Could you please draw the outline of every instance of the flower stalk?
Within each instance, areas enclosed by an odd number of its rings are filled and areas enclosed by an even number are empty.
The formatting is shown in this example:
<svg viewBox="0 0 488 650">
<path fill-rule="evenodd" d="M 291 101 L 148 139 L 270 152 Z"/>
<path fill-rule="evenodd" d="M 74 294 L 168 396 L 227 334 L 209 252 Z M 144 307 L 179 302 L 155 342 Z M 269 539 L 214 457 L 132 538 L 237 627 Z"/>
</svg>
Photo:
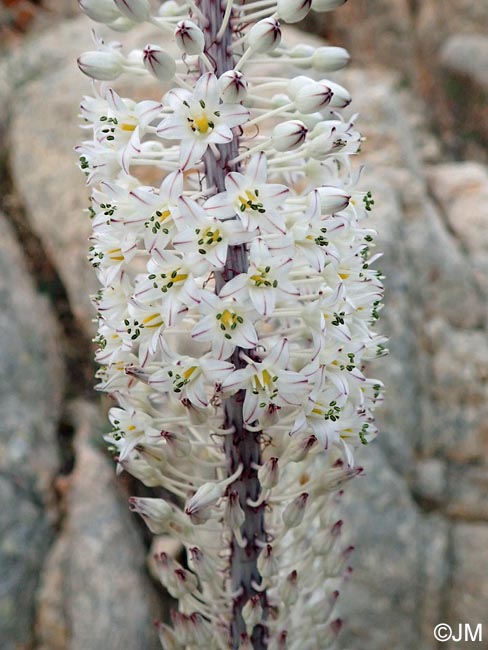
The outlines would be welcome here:
<svg viewBox="0 0 488 650">
<path fill-rule="evenodd" d="M 382 398 L 382 383 L 365 375 L 367 361 L 384 353 L 384 339 L 373 331 L 382 299 L 382 274 L 374 269 L 374 231 L 365 225 L 373 197 L 356 189 L 359 175 L 350 164 L 362 141 L 351 119 L 339 113 L 352 101 L 346 89 L 320 75 L 343 68 L 349 57 L 338 47 L 287 46 L 284 24 L 299 22 L 310 10 L 331 11 L 345 0 L 258 0 L 243 4 L 229 0 L 167 0 L 155 16 L 148 0 L 80 0 L 80 6 L 92 19 L 120 32 L 147 21 L 161 32 L 161 39 L 126 54 L 120 44 L 95 37 L 95 50 L 79 57 L 80 70 L 94 79 L 95 97 L 84 97 L 80 113 L 92 136 L 77 148 L 92 193 L 89 211 L 93 226 L 89 256 L 102 286 L 94 301 L 98 314 L 98 388 L 109 393 L 117 403 L 108 414 L 114 430 L 107 438 L 116 456 L 118 471 L 127 471 L 150 487 L 163 487 L 174 500 L 130 498 L 130 508 L 141 515 L 154 534 L 175 536 L 185 547 L 188 567 L 162 553 L 155 560 L 162 583 L 179 603 L 170 626 L 160 622 L 158 629 L 164 649 L 303 650 L 332 647 L 343 622 L 333 614 L 342 580 L 349 575 L 351 547 L 343 538 L 339 507 L 343 485 L 363 471 L 354 464 L 353 449 L 377 435 L 372 412 Z M 135 101 L 120 96 L 108 83 L 125 74 L 152 75 L 162 99 Z M 143 182 L 147 168 L 160 176 L 156 186 Z"/>
</svg>

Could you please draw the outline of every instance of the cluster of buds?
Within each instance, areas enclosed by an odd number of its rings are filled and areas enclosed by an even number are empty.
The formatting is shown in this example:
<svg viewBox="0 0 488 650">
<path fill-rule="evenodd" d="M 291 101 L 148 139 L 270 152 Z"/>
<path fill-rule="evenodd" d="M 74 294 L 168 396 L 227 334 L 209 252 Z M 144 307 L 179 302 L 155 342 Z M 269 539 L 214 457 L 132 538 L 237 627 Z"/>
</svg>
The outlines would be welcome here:
<svg viewBox="0 0 488 650">
<path fill-rule="evenodd" d="M 354 447 L 369 442 L 377 434 L 372 412 L 382 398 L 382 383 L 365 375 L 367 361 L 385 352 L 384 339 L 373 331 L 383 294 L 381 273 L 374 269 L 373 232 L 366 224 L 373 201 L 371 194 L 356 189 L 359 173 L 352 168 L 351 157 L 360 150 L 361 138 L 351 118 L 340 112 L 352 101 L 346 89 L 322 75 L 342 69 L 348 61 L 347 51 L 337 47 L 286 46 L 283 24 L 301 21 L 311 9 L 329 12 L 346 0 L 180 0 L 166 0 L 154 14 L 149 0 L 80 0 L 81 9 L 97 22 L 121 32 L 147 21 L 162 33 L 159 41 L 125 54 L 121 45 L 95 37 L 96 49 L 80 56 L 79 67 L 95 80 L 93 97 L 84 97 L 80 114 L 92 137 L 77 147 L 81 166 L 93 191 L 89 210 L 93 228 L 89 256 L 102 286 L 94 301 L 98 314 L 98 386 L 117 402 L 108 415 L 114 429 L 107 438 L 115 452 L 119 471 L 127 471 L 148 486 L 164 488 L 173 499 L 133 498 L 129 502 L 154 534 L 175 536 L 187 550 L 185 567 L 163 553 L 155 558 L 162 583 L 179 603 L 171 624 L 159 624 L 160 639 L 165 650 L 223 649 L 317 650 L 333 647 L 341 622 L 333 612 L 342 579 L 348 575 L 351 548 L 343 539 L 338 507 L 343 484 L 362 472 L 353 462 Z M 108 83 L 124 74 L 152 75 L 156 99 L 137 101 L 120 96 Z"/>
</svg>

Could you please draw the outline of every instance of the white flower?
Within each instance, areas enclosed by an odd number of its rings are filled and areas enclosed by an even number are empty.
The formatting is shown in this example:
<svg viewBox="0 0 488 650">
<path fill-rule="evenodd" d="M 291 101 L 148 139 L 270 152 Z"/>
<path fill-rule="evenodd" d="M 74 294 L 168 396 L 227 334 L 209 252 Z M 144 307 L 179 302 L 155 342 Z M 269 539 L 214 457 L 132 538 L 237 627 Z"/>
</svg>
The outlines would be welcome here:
<svg viewBox="0 0 488 650">
<path fill-rule="evenodd" d="M 215 387 L 223 382 L 234 366 L 228 362 L 216 360 L 210 357 L 195 358 L 187 356 L 178 356 L 173 353 L 165 346 L 163 351 L 166 363 L 165 367 L 153 373 L 149 380 L 149 384 L 161 392 L 175 395 L 180 400 L 187 400 L 194 406 L 199 409 L 208 407 L 210 398 L 215 391 Z"/>
<path fill-rule="evenodd" d="M 243 410 L 243 416 L 246 424 L 252 424 L 256 421 L 265 420 L 266 416 L 271 417 L 281 408 L 289 406 L 298 406 L 307 388 L 308 381 L 302 374 L 284 369 L 289 363 L 289 348 L 287 339 L 277 342 L 262 361 L 256 361 L 249 359 L 246 368 L 235 370 L 222 382 L 222 392 L 232 394 L 241 389 L 246 389 L 246 395 Z"/>
<path fill-rule="evenodd" d="M 285 257 L 272 257 L 268 248 L 261 238 L 253 241 L 250 250 L 250 264 L 247 273 L 241 273 L 225 284 L 220 293 L 221 297 L 225 298 L 232 297 L 237 300 L 249 300 L 258 313 L 264 316 L 270 316 L 273 312 L 277 303 L 299 295 L 297 287 L 286 278 L 291 268 L 293 259 Z"/>
<path fill-rule="evenodd" d="M 226 191 L 215 195 L 206 201 L 204 208 L 211 214 L 220 219 L 228 219 L 237 215 L 246 229 L 252 231 L 258 229 L 264 232 L 285 232 L 282 222 L 282 218 L 276 208 L 281 205 L 289 193 L 289 189 L 281 184 L 267 184 L 267 161 L 265 153 L 261 152 L 251 157 L 246 169 L 246 173 L 232 172 L 227 175 L 225 181 Z"/>
<path fill-rule="evenodd" d="M 258 337 L 254 325 L 258 315 L 254 309 L 232 298 L 224 299 L 208 292 L 201 295 L 202 301 L 200 307 L 203 316 L 192 331 L 192 336 L 196 341 L 212 342 L 212 352 L 217 359 L 227 359 L 237 346 L 243 349 L 253 349 L 258 343 Z"/>
<path fill-rule="evenodd" d="M 210 266 L 219 269 L 224 267 L 227 257 L 228 246 L 241 244 L 249 240 L 250 236 L 237 221 L 221 221 L 214 217 L 209 217 L 207 212 L 197 203 L 181 196 L 179 203 L 182 220 L 188 227 L 184 228 L 173 239 L 173 246 L 178 250 L 191 255 L 191 259 L 195 259 L 196 263 L 208 262 Z"/>
<path fill-rule="evenodd" d="M 163 138 L 173 140 L 181 140 L 180 149 L 180 159 L 181 167 L 185 169 L 202 158 L 209 144 L 226 143 L 230 142 L 233 137 L 232 129 L 244 123 L 249 115 L 248 110 L 239 104 L 225 104 L 220 102 L 217 78 L 212 73 L 207 73 L 200 78 L 192 93 L 186 90 L 178 89 L 169 92 L 166 96 L 166 100 L 173 113 L 158 125 L 158 134 Z"/>
</svg>

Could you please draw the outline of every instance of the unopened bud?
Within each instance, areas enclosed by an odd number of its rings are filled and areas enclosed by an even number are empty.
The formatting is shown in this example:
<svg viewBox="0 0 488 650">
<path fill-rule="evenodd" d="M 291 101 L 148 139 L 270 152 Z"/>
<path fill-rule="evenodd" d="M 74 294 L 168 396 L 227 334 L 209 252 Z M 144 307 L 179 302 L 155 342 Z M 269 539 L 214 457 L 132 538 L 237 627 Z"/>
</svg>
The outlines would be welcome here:
<svg viewBox="0 0 488 650">
<path fill-rule="evenodd" d="M 150 7 L 149 0 L 113 0 L 120 12 L 123 15 L 132 21 L 137 22 L 143 22 L 149 19 L 150 15 Z"/>
<path fill-rule="evenodd" d="M 342 86 L 334 82 L 328 80 L 324 80 L 319 82 L 329 87 L 333 94 L 330 103 L 330 107 L 339 108 L 343 108 L 347 106 L 351 103 L 352 99 L 350 93 Z"/>
<path fill-rule="evenodd" d="M 175 577 L 174 573 L 180 566 L 178 562 L 177 562 L 166 553 L 162 551 L 162 553 L 155 554 L 153 558 L 157 569 L 159 578 L 163 586 L 169 591 L 175 583 Z"/>
<path fill-rule="evenodd" d="M 157 626 L 159 637 L 163 650 L 183 650 L 183 646 L 178 642 L 175 634 L 171 628 L 162 622 L 158 622 Z"/>
<path fill-rule="evenodd" d="M 333 72 L 344 68 L 348 63 L 350 59 L 350 55 L 344 48 L 323 46 L 316 49 L 312 56 L 311 64 L 314 69 L 321 72 Z"/>
<path fill-rule="evenodd" d="M 79 0 L 80 9 L 90 18 L 96 22 L 105 23 L 110 23 L 120 17 L 120 13 L 112 0 Z"/>
<path fill-rule="evenodd" d="M 269 52 L 277 47 L 281 41 L 281 31 L 279 22 L 275 19 L 270 17 L 262 20 L 258 22 L 252 27 L 247 36 L 249 45 L 254 52 L 261 53 Z"/>
<path fill-rule="evenodd" d="M 169 17 L 176 16 L 181 14 L 181 5 L 174 0 L 165 0 L 161 5 L 158 11 L 159 16 L 164 17 Z"/>
<path fill-rule="evenodd" d="M 276 486 L 279 480 L 279 471 L 278 458 L 274 457 L 270 457 L 263 465 L 261 465 L 258 471 L 258 478 L 263 489 L 270 489 Z"/>
<path fill-rule="evenodd" d="M 201 549 L 197 547 L 191 547 L 189 550 L 189 554 L 188 561 L 191 568 L 198 576 L 200 580 L 209 582 L 215 579 L 215 568 L 212 563 L 207 554 L 203 553 Z"/>
<path fill-rule="evenodd" d="M 288 631 L 286 630 L 281 630 L 276 637 L 272 638 L 269 645 L 269 650 L 286 650 L 288 646 L 287 647 Z"/>
<path fill-rule="evenodd" d="M 176 70 L 176 64 L 172 56 L 156 45 L 149 44 L 145 46 L 143 53 L 143 61 L 145 68 L 161 81 L 169 81 L 174 77 Z"/>
<path fill-rule="evenodd" d="M 298 44 L 292 47 L 289 52 L 289 56 L 292 58 L 308 58 L 312 57 L 313 53 L 314 53 L 316 48 L 310 45 L 302 43 L 303 44 Z"/>
<path fill-rule="evenodd" d="M 220 484 L 214 483 L 206 483 L 199 488 L 193 497 L 188 501 L 184 512 L 191 518 L 192 523 L 197 524 L 201 524 L 207 521 L 211 515 L 210 509 L 219 499 L 222 495 L 223 489 Z"/>
<path fill-rule="evenodd" d="M 299 594 L 298 583 L 298 575 L 296 570 L 293 570 L 287 577 L 280 591 L 280 595 L 283 601 L 286 605 L 291 606 L 295 604 L 298 599 Z"/>
<path fill-rule="evenodd" d="M 241 633 L 240 638 L 240 643 L 238 649 L 239 650 L 253 650 L 253 646 L 251 642 L 251 640 L 248 634 L 244 632 L 245 633 Z"/>
<path fill-rule="evenodd" d="M 131 511 L 136 512 L 142 517 L 150 530 L 155 534 L 160 534 L 168 532 L 168 527 L 175 517 L 171 505 L 162 499 L 156 498 L 147 498 L 131 497 L 129 500 L 129 507 Z"/>
<path fill-rule="evenodd" d="M 191 447 L 191 443 L 186 439 L 179 435 L 173 432 L 162 430 L 160 434 L 167 444 L 168 450 L 176 456 L 181 458 L 186 457 L 190 454 Z"/>
<path fill-rule="evenodd" d="M 267 544 L 262 550 L 259 555 L 257 561 L 257 567 L 260 574 L 263 578 L 268 578 L 273 576 L 277 574 L 279 566 L 274 552 L 271 544 Z"/>
<path fill-rule="evenodd" d="M 312 0 L 311 8 L 315 11 L 320 12 L 324 12 L 331 11 L 338 7 L 342 6 L 348 0 Z"/>
<path fill-rule="evenodd" d="M 255 625 L 261 622 L 263 613 L 259 595 L 254 595 L 248 600 L 242 609 L 242 616 L 246 624 L 248 632 L 251 632 Z"/>
<path fill-rule="evenodd" d="M 326 555 L 335 551 L 340 542 L 341 536 L 341 531 L 343 523 L 341 519 L 333 525 L 331 529 L 319 530 L 316 535 L 315 534 L 311 540 L 311 545 L 314 551 L 318 555 Z"/>
<path fill-rule="evenodd" d="M 295 23 L 304 19 L 310 11 L 312 0 L 277 0 L 277 12 L 280 19 L 287 23 Z"/>
<path fill-rule="evenodd" d="M 239 502 L 239 494 L 236 490 L 229 492 L 226 503 L 224 518 L 225 523 L 233 530 L 240 529 L 245 520 L 245 514 Z"/>
<path fill-rule="evenodd" d="M 294 436 L 294 437 L 288 447 L 287 452 L 287 456 L 291 462 L 301 462 L 306 457 L 310 450 L 314 447 L 317 442 L 316 436 L 312 434 L 312 435 L 306 437 Z"/>
<path fill-rule="evenodd" d="M 179 599 L 185 595 L 193 593 L 197 589 L 198 583 L 196 576 L 190 572 L 181 567 L 174 570 L 173 579 L 167 587 L 168 591 L 174 598 Z"/>
<path fill-rule="evenodd" d="M 313 113 L 322 109 L 329 103 L 332 97 L 332 91 L 325 86 L 316 82 L 309 81 L 309 83 L 305 85 L 296 93 L 295 102 L 298 111 L 305 114 Z"/>
<path fill-rule="evenodd" d="M 302 121 L 296 120 L 291 120 L 277 125 L 273 130 L 271 138 L 273 147 L 278 151 L 283 152 L 292 150 L 298 148 L 305 140 L 308 129 Z"/>
<path fill-rule="evenodd" d="M 322 211 L 326 214 L 332 214 L 346 208 L 349 204 L 351 196 L 339 188 L 332 186 L 323 185 L 317 188 L 317 190 L 319 197 Z"/>
<path fill-rule="evenodd" d="M 181 51 L 189 55 L 199 55 L 204 51 L 205 43 L 204 35 L 201 29 L 193 22 L 189 20 L 183 20 L 177 24 L 175 34 L 176 44 Z"/>
<path fill-rule="evenodd" d="M 115 51 L 89 51 L 82 54 L 77 60 L 80 70 L 88 76 L 94 79 L 102 81 L 111 81 L 117 79 L 123 71 L 124 61 L 124 57 L 119 53 Z"/>
<path fill-rule="evenodd" d="M 219 79 L 219 88 L 221 97 L 224 102 L 231 103 L 238 103 L 244 100 L 247 94 L 247 82 L 244 76 L 241 72 L 234 70 L 229 70 L 221 75 Z"/>
<path fill-rule="evenodd" d="M 284 523 L 287 528 L 292 528 L 298 526 L 303 519 L 307 502 L 309 497 L 308 493 L 304 492 L 287 505 L 282 514 L 282 518 Z"/>
</svg>

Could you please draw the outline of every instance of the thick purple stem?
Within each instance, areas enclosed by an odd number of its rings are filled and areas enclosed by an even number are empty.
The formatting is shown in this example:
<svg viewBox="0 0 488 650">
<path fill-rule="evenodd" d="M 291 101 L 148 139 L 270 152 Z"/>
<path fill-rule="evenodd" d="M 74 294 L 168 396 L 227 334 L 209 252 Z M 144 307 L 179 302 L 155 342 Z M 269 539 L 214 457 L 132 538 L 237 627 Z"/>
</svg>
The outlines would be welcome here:
<svg viewBox="0 0 488 650">
<path fill-rule="evenodd" d="M 229 463 L 229 473 L 233 473 L 241 463 L 244 469 L 238 480 L 229 487 L 228 491 L 238 491 L 240 504 L 246 516 L 241 531 L 242 536 L 247 542 L 246 548 L 241 548 L 233 537 L 230 552 L 230 571 L 233 591 L 241 590 L 241 595 L 234 600 L 231 629 L 232 649 L 237 650 L 246 627 L 242 615 L 242 608 L 250 597 L 259 594 L 265 616 L 267 609 L 266 591 L 258 592 L 252 586 L 261 584 L 261 577 L 257 568 L 257 558 L 261 549 L 260 543 L 266 540 L 264 525 L 264 506 L 254 508 L 248 505 L 247 500 L 256 500 L 261 490 L 255 467 L 261 460 L 260 434 L 247 431 L 243 423 L 243 412 L 244 390 L 224 401 L 225 428 L 233 427 L 236 432 L 226 437 L 225 450 Z M 232 30 L 228 26 L 219 42 L 215 38 L 221 26 L 225 7 L 217 0 L 200 0 L 199 7 L 208 20 L 208 24 L 204 29 L 206 41 L 206 54 L 215 67 L 217 77 L 235 66 L 230 48 L 232 40 Z M 238 137 L 228 144 L 218 145 L 218 157 L 209 149 L 204 157 L 206 179 L 208 187 L 215 186 L 218 192 L 225 190 L 225 177 L 228 172 L 237 170 L 229 162 L 238 155 Z M 225 268 L 214 276 L 216 293 L 236 275 L 247 271 L 248 265 L 246 246 L 230 246 Z M 253 629 L 252 642 L 254 650 L 265 650 L 267 646 L 267 633 L 265 625 L 258 625 Z M 230 360 L 238 369 L 245 365 L 240 356 L 240 349 L 236 348 Z"/>
</svg>

